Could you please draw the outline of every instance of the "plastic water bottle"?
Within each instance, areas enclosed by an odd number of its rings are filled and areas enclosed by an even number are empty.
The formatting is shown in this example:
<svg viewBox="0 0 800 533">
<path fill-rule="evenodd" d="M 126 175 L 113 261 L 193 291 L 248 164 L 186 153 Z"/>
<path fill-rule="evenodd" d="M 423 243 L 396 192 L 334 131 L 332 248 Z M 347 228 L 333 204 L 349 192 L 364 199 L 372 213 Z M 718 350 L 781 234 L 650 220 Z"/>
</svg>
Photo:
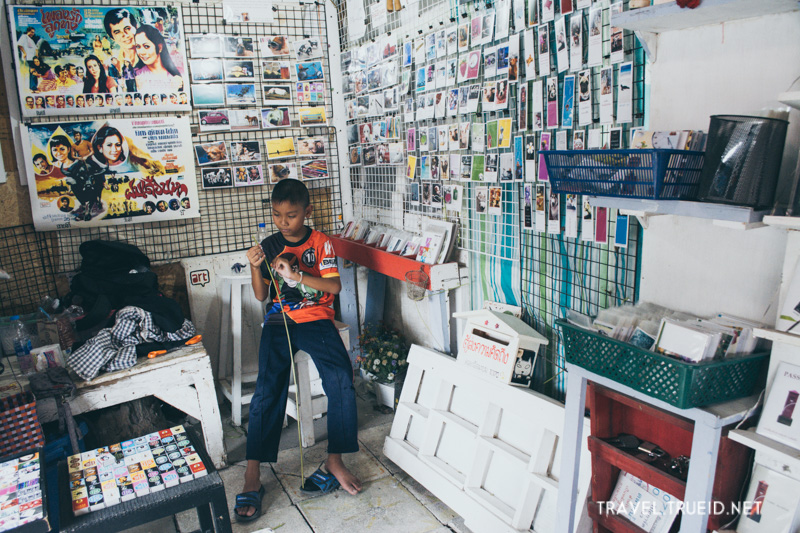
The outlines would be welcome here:
<svg viewBox="0 0 800 533">
<path fill-rule="evenodd" d="M 266 228 L 266 224 L 263 222 L 258 224 L 257 239 L 259 244 L 261 244 L 269 235 Z"/>
<path fill-rule="evenodd" d="M 32 343 L 29 333 L 20 319 L 19 315 L 11 316 L 11 327 L 14 350 L 18 360 L 22 373 L 27 374 L 33 372 L 33 365 L 31 357 Z"/>
</svg>

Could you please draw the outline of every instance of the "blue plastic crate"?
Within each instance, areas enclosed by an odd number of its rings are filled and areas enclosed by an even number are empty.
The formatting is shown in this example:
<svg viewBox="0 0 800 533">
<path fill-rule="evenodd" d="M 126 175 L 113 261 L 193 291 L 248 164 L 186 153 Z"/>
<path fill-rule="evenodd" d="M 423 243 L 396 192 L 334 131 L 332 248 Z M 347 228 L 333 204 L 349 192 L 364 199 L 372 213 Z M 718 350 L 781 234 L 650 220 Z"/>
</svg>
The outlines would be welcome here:
<svg viewBox="0 0 800 533">
<path fill-rule="evenodd" d="M 704 159 L 704 152 L 696 151 L 661 149 L 633 149 L 629 150 L 590 150 L 542 151 L 552 189 L 558 193 L 571 193 L 598 196 L 649 199 L 692 200 L 696 198 Z"/>
</svg>

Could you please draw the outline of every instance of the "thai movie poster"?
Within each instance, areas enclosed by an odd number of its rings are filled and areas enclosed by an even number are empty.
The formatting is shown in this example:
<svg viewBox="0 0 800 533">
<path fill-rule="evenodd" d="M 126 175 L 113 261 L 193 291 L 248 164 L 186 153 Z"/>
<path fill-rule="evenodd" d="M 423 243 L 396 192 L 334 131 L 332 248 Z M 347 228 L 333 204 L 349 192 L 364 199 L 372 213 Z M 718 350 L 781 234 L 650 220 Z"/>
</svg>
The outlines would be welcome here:
<svg viewBox="0 0 800 533">
<path fill-rule="evenodd" d="M 34 224 L 37 230 L 58 230 L 192 218 L 200 216 L 193 153 L 191 144 L 190 121 L 187 117 L 154 117 L 137 119 L 108 119 L 63 123 L 45 123 L 21 126 L 21 131 Z"/>
<path fill-rule="evenodd" d="M 191 107 L 185 45 L 180 7 L 98 6 L 18 6 L 9 7 L 18 89 L 23 117 L 174 111 L 190 111 Z"/>
</svg>

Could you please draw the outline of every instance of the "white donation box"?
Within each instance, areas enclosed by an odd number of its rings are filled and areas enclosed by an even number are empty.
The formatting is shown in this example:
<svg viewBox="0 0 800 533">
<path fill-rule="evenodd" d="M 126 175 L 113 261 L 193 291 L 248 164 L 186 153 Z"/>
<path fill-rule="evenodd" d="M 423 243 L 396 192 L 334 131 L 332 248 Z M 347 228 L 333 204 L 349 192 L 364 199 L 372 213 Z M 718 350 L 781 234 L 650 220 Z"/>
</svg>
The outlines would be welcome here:
<svg viewBox="0 0 800 533">
<path fill-rule="evenodd" d="M 457 361 L 505 383 L 525 386 L 529 385 L 536 357 L 541 347 L 548 344 L 548 340 L 520 319 L 511 315 L 485 309 L 452 314 L 457 318 L 463 318 L 467 320 L 459 345 Z"/>
</svg>

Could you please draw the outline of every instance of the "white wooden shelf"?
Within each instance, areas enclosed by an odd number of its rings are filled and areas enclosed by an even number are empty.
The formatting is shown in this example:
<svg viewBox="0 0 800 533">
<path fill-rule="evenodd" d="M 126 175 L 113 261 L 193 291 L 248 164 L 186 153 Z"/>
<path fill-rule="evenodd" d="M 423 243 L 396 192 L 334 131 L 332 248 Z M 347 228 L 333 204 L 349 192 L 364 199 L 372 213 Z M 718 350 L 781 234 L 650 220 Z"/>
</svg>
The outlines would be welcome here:
<svg viewBox="0 0 800 533">
<path fill-rule="evenodd" d="M 800 347 L 800 334 L 796 334 L 789 332 L 766 328 L 756 328 L 754 331 L 754 336 L 775 342 L 779 342 L 798 347 Z"/>
<path fill-rule="evenodd" d="M 658 200 L 606 197 L 590 197 L 589 201 L 592 206 L 599 207 L 615 208 L 626 214 L 634 216 L 642 220 L 643 227 L 647 227 L 646 219 L 651 216 L 662 215 L 671 215 L 710 219 L 717 225 L 739 229 L 751 229 L 764 226 L 762 220 L 768 211 L 757 211 L 747 207 L 719 204 L 674 200 Z"/>
<path fill-rule="evenodd" d="M 754 450 L 760 454 L 770 459 L 771 465 L 781 465 L 780 471 L 788 475 L 787 468 L 793 477 L 800 474 L 800 450 L 791 447 L 764 436 L 756 433 L 753 429 L 748 430 L 733 430 L 729 432 L 728 437 L 732 440 L 740 443 Z"/>
<path fill-rule="evenodd" d="M 703 0 L 696 9 L 681 8 L 674 2 L 612 14 L 611 25 L 624 28 L 633 31 L 656 33 L 686 29 L 748 18 L 794 11 L 800 8 L 797 0 Z"/>
<path fill-rule="evenodd" d="M 763 219 L 763 223 L 770 226 L 793 230 L 800 230 L 800 217 L 778 216 L 765 216 Z"/>
</svg>

